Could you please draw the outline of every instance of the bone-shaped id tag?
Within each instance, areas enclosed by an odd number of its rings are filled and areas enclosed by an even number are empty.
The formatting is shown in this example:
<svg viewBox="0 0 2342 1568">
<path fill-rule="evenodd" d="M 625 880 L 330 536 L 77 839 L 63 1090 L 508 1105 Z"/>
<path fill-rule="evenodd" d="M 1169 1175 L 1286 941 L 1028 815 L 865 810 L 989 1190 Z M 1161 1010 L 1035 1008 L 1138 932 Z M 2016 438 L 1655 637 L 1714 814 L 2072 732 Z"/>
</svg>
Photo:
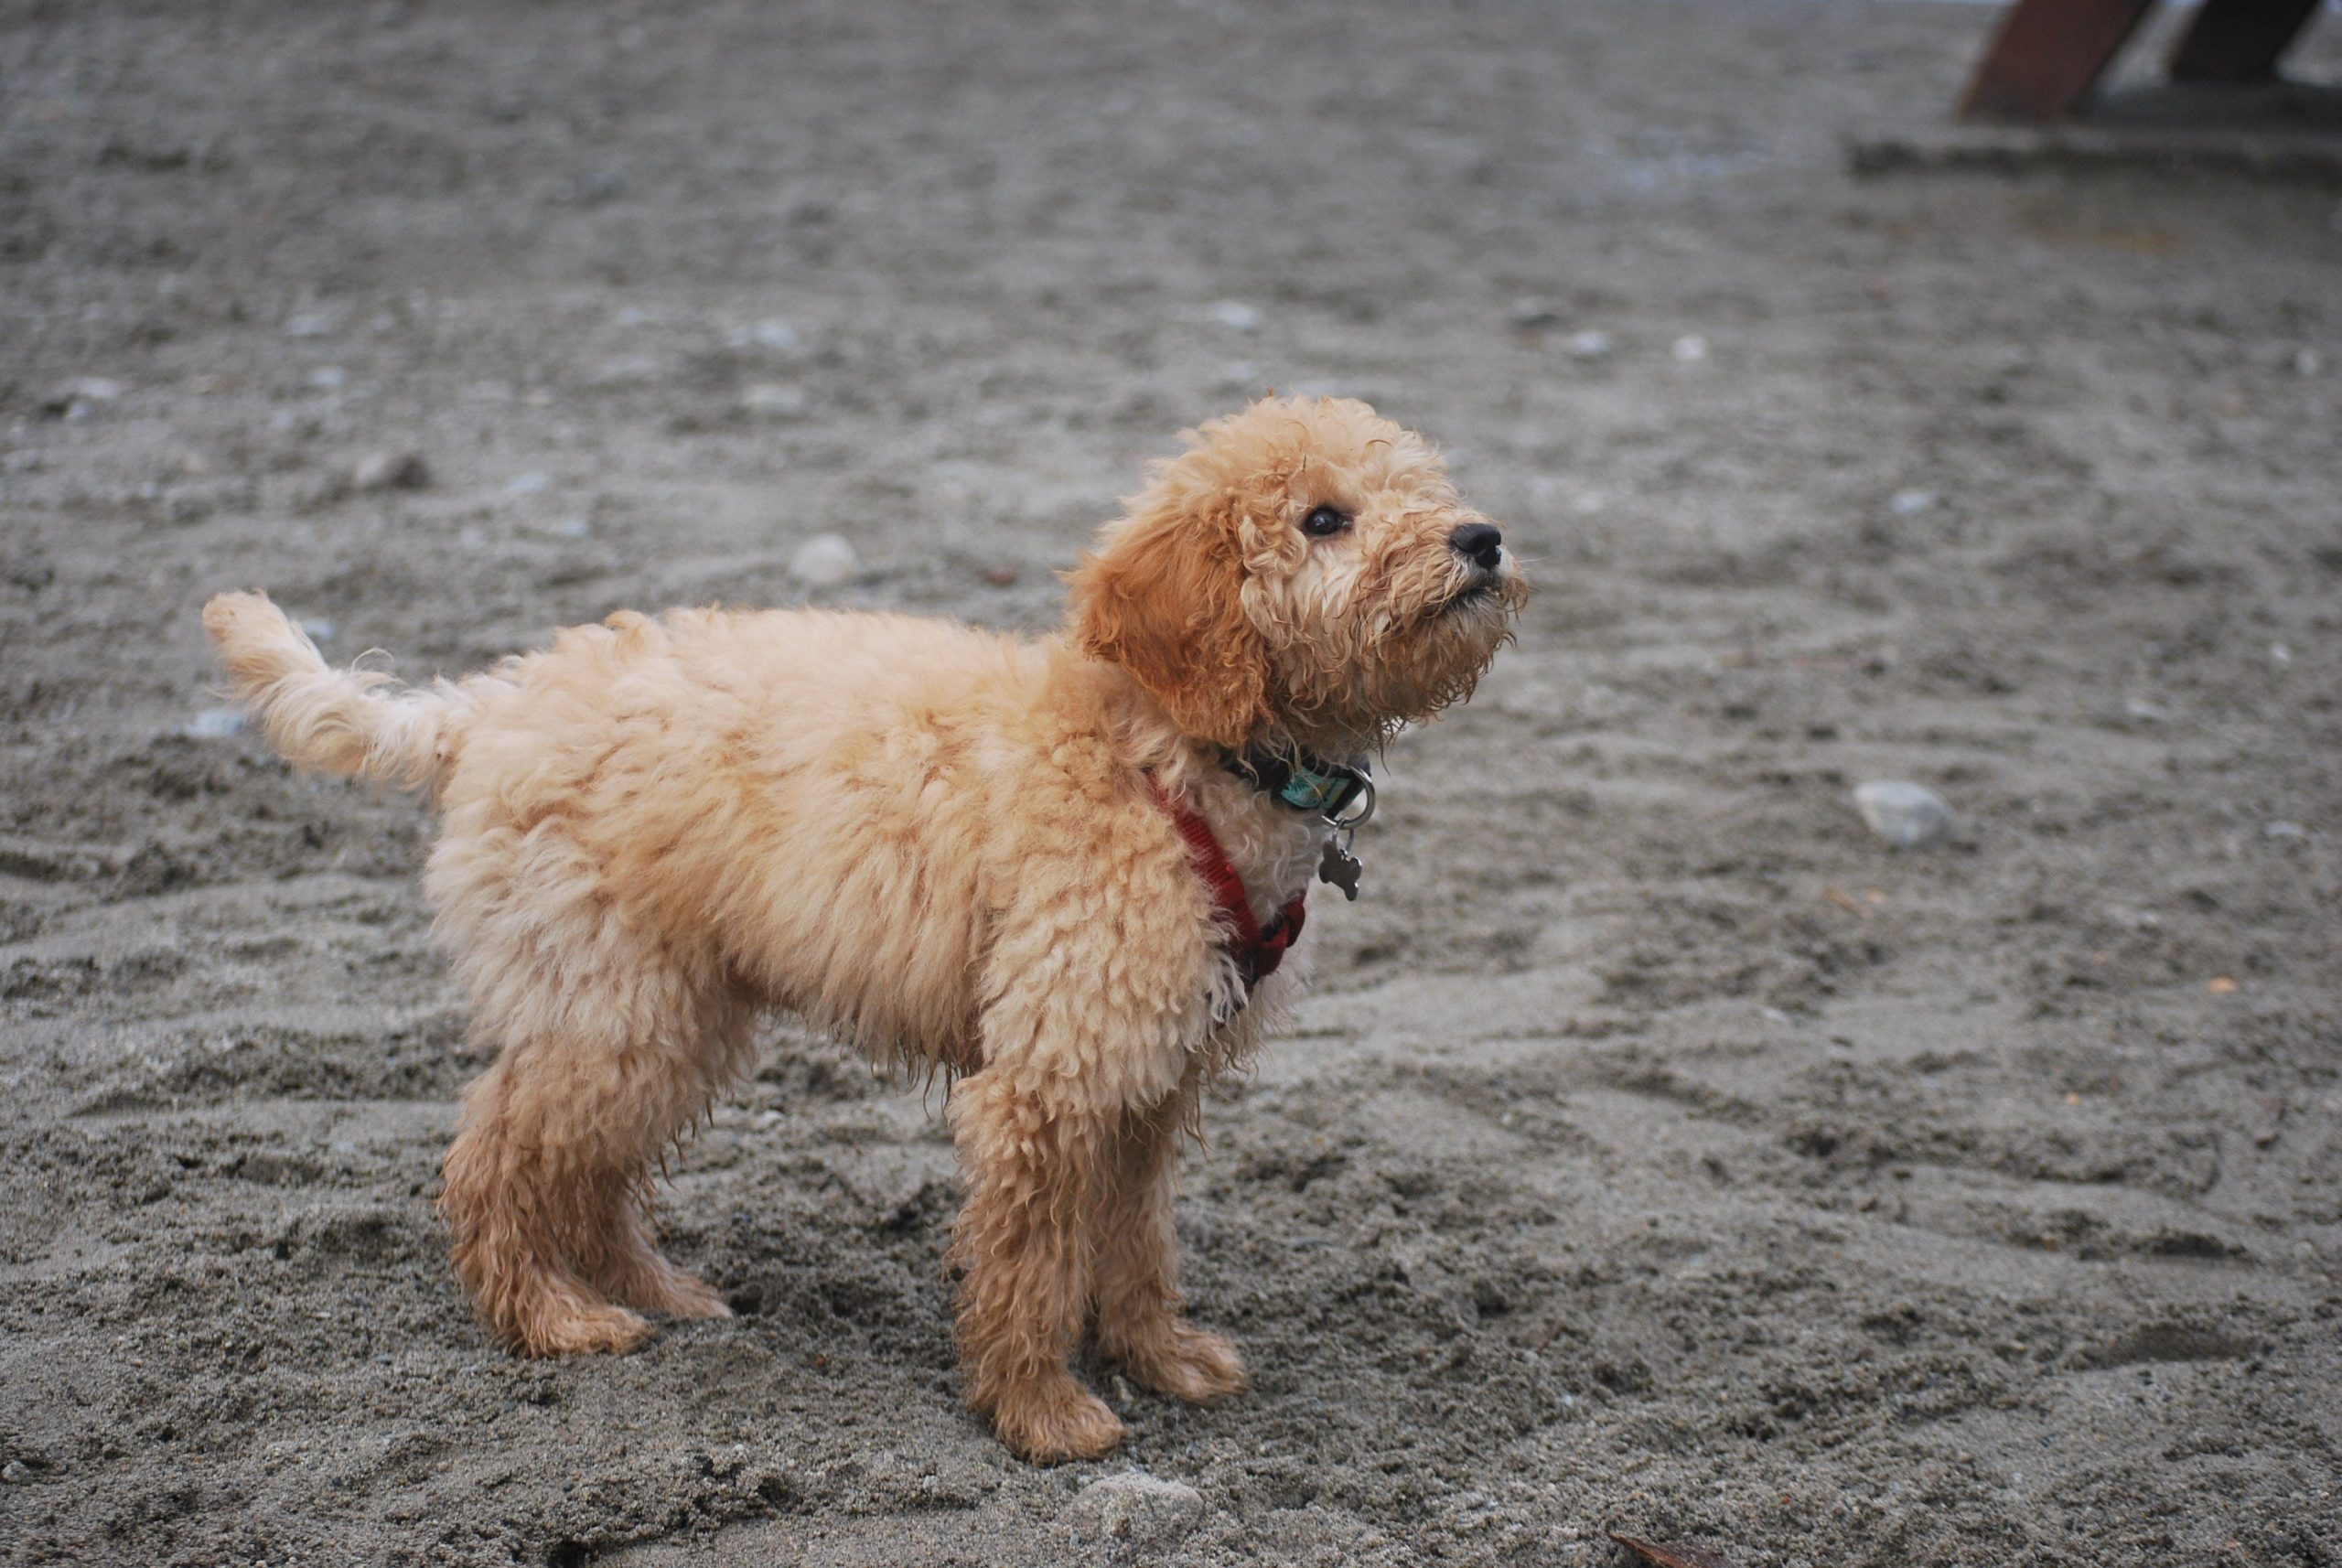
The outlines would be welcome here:
<svg viewBox="0 0 2342 1568">
<path fill-rule="evenodd" d="M 1341 834 L 1327 839 L 1317 872 L 1319 880 L 1341 888 L 1349 902 L 1357 899 L 1362 863 L 1348 853 L 1341 842 Z"/>
</svg>

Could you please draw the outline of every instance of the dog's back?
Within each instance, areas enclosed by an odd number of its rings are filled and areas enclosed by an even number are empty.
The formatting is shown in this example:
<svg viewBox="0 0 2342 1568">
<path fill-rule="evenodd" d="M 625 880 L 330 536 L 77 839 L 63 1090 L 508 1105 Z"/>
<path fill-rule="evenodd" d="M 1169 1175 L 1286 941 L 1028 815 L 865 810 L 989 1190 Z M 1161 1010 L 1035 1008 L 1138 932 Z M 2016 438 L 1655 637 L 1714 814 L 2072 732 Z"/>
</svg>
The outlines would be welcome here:
<svg viewBox="0 0 2342 1568">
<path fill-rule="evenodd" d="M 962 975 L 976 957 L 987 867 L 1005 848 L 1000 783 L 1022 771 L 1002 754 L 1046 752 L 1064 740 L 1045 731 L 1098 726 L 1047 699 L 1052 662 L 1046 647 L 919 618 L 823 612 L 691 610 L 653 619 L 629 614 L 562 633 L 551 650 L 514 660 L 475 686 L 439 789 L 446 823 L 425 877 L 452 950 L 467 956 L 479 944 L 466 928 L 514 902 L 607 905 L 675 945 L 696 944 L 759 995 L 879 1053 L 965 1065 L 972 1025 Z"/>
<path fill-rule="evenodd" d="M 216 597 L 205 616 L 243 698 L 287 759 L 314 769 L 432 789 L 446 821 L 425 878 L 447 944 L 462 962 L 570 911 L 607 909 L 725 970 L 781 1005 L 890 1055 L 960 1058 L 970 1021 L 917 1006 L 919 998 L 967 996 L 955 976 L 972 958 L 987 844 L 1014 815 L 996 794 L 1006 751 L 1047 752 L 1096 736 L 1101 717 L 1048 700 L 1053 660 L 1046 646 L 921 618 L 803 610 L 682 610 L 656 618 L 628 612 L 559 633 L 552 648 L 434 690 L 401 690 L 378 672 L 330 670 L 306 638 L 263 596 Z M 882 926 L 854 917 L 869 909 L 891 913 Z"/>
</svg>

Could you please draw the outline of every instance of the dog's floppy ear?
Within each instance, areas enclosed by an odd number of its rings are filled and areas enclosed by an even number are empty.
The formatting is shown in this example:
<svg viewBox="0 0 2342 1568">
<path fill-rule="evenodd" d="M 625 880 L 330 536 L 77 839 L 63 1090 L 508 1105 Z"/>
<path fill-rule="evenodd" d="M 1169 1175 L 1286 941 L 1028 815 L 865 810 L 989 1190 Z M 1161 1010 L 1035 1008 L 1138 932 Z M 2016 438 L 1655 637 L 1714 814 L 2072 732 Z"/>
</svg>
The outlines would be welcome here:
<svg viewBox="0 0 2342 1568">
<path fill-rule="evenodd" d="M 1198 505 L 1142 507 L 1095 554 L 1085 554 L 1069 576 L 1073 636 L 1084 653 L 1123 666 L 1163 706 L 1184 734 L 1240 747 L 1269 716 L 1267 654 L 1262 638 L 1245 615 L 1241 601 L 1242 564 L 1237 522 L 1226 499 Z"/>
</svg>

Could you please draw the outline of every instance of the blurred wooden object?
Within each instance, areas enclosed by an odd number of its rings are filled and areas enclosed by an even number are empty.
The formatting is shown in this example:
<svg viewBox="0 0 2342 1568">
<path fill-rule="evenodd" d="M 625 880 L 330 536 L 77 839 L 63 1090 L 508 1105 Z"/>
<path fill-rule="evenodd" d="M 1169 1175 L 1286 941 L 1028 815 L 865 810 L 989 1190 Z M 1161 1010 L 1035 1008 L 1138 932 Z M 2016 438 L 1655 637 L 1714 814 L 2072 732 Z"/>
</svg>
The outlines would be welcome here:
<svg viewBox="0 0 2342 1568">
<path fill-rule="evenodd" d="M 2277 60 L 2316 8 L 2317 0 L 2207 0 L 2170 59 L 2169 72 L 2175 81 L 2223 84 L 2254 84 L 2274 80 Z"/>
<path fill-rule="evenodd" d="M 2068 118 L 2149 10 L 2154 0 L 2017 0 L 2008 9 L 1961 105 L 1961 118 L 2041 123 Z"/>
<path fill-rule="evenodd" d="M 2007 11 L 1960 108 L 1961 119 L 2045 124 L 2070 118 L 2151 8 L 2154 0 L 2015 0 Z M 2316 0 L 2204 0 L 2170 61 L 2171 75 L 2178 81 L 2208 83 L 2254 83 L 2273 79 L 2277 59 L 2316 7 Z"/>
</svg>

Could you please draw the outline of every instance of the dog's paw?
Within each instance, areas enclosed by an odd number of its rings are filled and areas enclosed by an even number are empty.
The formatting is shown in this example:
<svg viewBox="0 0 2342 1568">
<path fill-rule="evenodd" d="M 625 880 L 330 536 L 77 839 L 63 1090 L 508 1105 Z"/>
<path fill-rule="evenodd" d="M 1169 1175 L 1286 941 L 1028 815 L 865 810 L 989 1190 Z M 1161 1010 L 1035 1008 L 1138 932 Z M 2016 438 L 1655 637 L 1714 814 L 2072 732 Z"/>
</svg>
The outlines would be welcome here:
<svg viewBox="0 0 2342 1568">
<path fill-rule="evenodd" d="M 1098 1458 L 1117 1446 L 1126 1434 L 1123 1422 L 1100 1400 L 1069 1377 L 1002 1396 L 991 1412 L 999 1437 L 1019 1456 L 1036 1464 Z"/>
<path fill-rule="evenodd" d="M 1228 1339 L 1176 1321 L 1120 1349 L 1119 1357 L 1132 1380 L 1144 1388 L 1190 1403 L 1206 1404 L 1242 1391 L 1249 1385 L 1241 1356 Z"/>
<path fill-rule="evenodd" d="M 599 1353 L 623 1354 L 639 1347 L 653 1334 L 652 1326 L 639 1315 L 621 1307 L 599 1305 L 546 1314 L 529 1325 L 521 1338 L 521 1347 L 529 1355 L 542 1357 Z"/>
<path fill-rule="evenodd" d="M 655 1273 L 642 1272 L 611 1286 L 611 1293 L 643 1311 L 659 1313 L 678 1320 L 729 1319 L 735 1314 L 719 1294 L 704 1281 L 671 1265 L 664 1265 Z"/>
<path fill-rule="evenodd" d="M 715 1290 L 702 1280 L 679 1271 L 667 1283 L 659 1301 L 643 1304 L 678 1320 L 712 1320 L 731 1318 L 734 1315 L 731 1308 Z"/>
</svg>

